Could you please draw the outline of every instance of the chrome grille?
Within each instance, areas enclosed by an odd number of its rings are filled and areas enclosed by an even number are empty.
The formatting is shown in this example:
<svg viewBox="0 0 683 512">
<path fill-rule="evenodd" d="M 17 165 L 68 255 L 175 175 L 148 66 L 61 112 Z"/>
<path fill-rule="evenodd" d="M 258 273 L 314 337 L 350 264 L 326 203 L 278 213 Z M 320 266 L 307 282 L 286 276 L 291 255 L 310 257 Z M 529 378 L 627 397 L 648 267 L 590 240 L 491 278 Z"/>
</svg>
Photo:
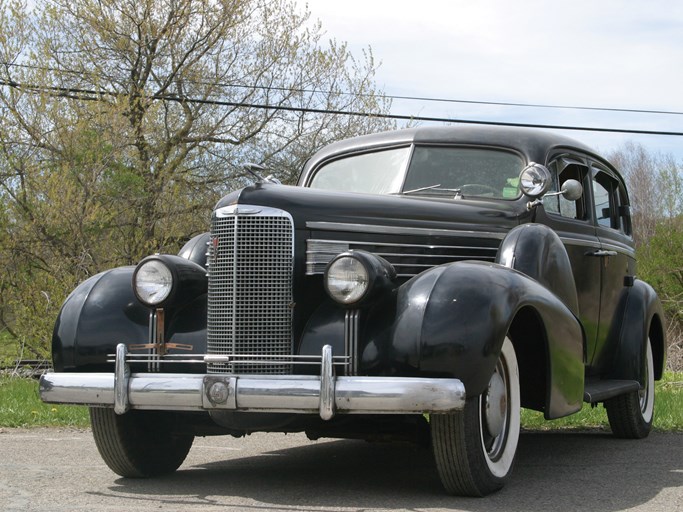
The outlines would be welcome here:
<svg viewBox="0 0 683 512">
<path fill-rule="evenodd" d="M 292 354 L 292 280 L 294 235 L 292 218 L 286 211 L 256 206 L 236 205 L 214 211 L 208 257 L 208 301 L 207 354 L 234 355 L 236 360 L 245 361 L 244 356 L 254 356 L 251 362 L 212 362 L 207 365 L 209 373 L 266 374 L 285 374 L 291 371 L 291 365 L 259 363 L 258 359 L 264 356 L 287 356 Z"/>
<path fill-rule="evenodd" d="M 470 260 L 495 261 L 500 241 L 495 239 L 467 239 L 449 244 L 402 244 L 389 242 L 369 241 L 349 241 L 310 239 L 307 242 L 307 262 L 306 269 L 307 275 L 313 275 L 322 274 L 330 260 L 339 253 L 353 249 L 371 252 L 389 261 L 395 268 L 399 277 L 412 277 L 432 267 L 446 263 L 457 261 Z"/>
</svg>

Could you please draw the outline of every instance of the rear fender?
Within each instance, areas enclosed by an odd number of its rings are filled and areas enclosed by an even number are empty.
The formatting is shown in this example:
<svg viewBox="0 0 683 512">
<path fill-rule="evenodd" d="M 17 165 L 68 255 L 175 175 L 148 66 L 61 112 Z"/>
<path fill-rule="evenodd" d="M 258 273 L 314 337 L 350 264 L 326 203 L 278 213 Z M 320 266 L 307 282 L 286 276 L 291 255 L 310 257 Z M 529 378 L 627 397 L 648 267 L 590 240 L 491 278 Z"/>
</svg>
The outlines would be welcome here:
<svg viewBox="0 0 683 512">
<path fill-rule="evenodd" d="M 634 285 L 628 289 L 627 293 L 621 300 L 621 311 L 615 315 L 615 321 L 610 331 L 608 346 L 615 347 L 614 358 L 608 378 L 623 380 L 637 380 L 644 385 L 644 364 L 646 349 L 645 340 L 650 339 L 653 352 L 655 379 L 659 381 L 662 377 L 666 362 L 666 349 L 667 345 L 664 324 L 664 313 L 657 294 L 650 285 L 640 280 L 635 280 Z"/>
</svg>

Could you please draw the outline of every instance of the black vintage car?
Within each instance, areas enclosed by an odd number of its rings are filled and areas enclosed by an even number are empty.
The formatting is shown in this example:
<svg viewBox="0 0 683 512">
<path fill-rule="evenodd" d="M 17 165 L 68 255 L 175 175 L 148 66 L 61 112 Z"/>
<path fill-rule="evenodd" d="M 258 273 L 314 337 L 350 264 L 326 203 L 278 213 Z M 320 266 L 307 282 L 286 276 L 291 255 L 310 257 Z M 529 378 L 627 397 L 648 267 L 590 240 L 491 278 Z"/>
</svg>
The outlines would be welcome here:
<svg viewBox="0 0 683 512">
<path fill-rule="evenodd" d="M 653 419 L 654 381 L 662 377 L 666 345 L 661 305 L 651 286 L 637 279 L 628 194 L 617 170 L 592 150 L 570 139 L 537 131 L 493 128 L 422 127 L 355 138 L 327 146 L 308 160 L 297 187 L 279 185 L 268 179 L 226 195 L 214 208 L 209 232 L 190 240 L 178 255 L 151 255 L 134 267 L 116 268 L 86 280 L 65 300 L 52 337 L 55 373 L 44 374 L 39 390 L 45 402 L 89 404 L 94 437 L 102 457 L 113 471 L 125 477 L 147 477 L 174 471 L 183 461 L 196 435 L 228 434 L 239 437 L 256 431 L 306 432 L 310 438 L 412 439 L 431 444 L 444 488 L 455 495 L 484 495 L 501 488 L 510 475 L 518 442 L 521 406 L 543 412 L 547 420 L 577 413 L 584 403 L 604 404 L 615 436 L 638 439 L 648 435 Z"/>
</svg>

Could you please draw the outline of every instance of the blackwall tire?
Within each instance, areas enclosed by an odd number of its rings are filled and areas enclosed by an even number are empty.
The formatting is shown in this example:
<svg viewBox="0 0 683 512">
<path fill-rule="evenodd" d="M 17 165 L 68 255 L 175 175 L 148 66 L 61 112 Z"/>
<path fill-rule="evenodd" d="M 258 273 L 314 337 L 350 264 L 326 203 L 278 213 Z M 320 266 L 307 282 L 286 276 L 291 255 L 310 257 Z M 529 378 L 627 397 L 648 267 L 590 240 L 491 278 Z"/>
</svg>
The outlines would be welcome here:
<svg viewBox="0 0 683 512">
<path fill-rule="evenodd" d="M 604 405 L 606 409 L 610 426 L 615 437 L 627 439 L 641 439 L 647 437 L 651 431 L 654 414 L 655 390 L 653 356 L 649 338 L 647 342 L 646 352 L 644 388 L 639 391 L 634 391 L 605 401 Z"/>
<path fill-rule="evenodd" d="M 194 436 L 190 435 L 173 433 L 164 415 L 148 411 L 131 411 L 119 416 L 110 408 L 90 408 L 90 415 L 93 434 L 98 451 L 109 468 L 120 476 L 130 478 L 142 478 L 158 476 L 174 472 L 184 461 L 192 445 Z"/>
<path fill-rule="evenodd" d="M 484 496 L 502 488 L 511 473 L 518 444 L 520 427 L 520 405 L 519 372 L 514 348 L 510 340 L 506 338 L 494 373 L 485 392 L 481 395 L 467 399 L 464 410 L 454 413 L 431 416 L 432 445 L 439 475 L 443 485 L 448 493 L 461 496 Z"/>
</svg>

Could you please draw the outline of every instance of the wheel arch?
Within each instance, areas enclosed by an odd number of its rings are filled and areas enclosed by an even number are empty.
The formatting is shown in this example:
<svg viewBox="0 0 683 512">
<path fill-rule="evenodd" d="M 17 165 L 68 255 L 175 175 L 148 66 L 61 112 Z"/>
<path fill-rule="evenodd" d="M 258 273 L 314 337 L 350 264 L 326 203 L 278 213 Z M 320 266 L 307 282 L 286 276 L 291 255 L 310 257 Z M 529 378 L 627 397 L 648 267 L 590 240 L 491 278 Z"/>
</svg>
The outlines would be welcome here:
<svg viewBox="0 0 683 512">
<path fill-rule="evenodd" d="M 556 419 L 581 410 L 584 378 L 584 368 L 585 352 L 580 354 L 567 343 L 567 339 L 553 335 L 550 331 L 553 318 L 543 314 L 533 305 L 527 304 L 520 308 L 515 314 L 508 329 L 508 333 L 516 353 L 520 375 L 520 390 L 522 406 L 544 413 L 545 419 Z M 583 348 L 583 329 L 580 333 Z"/>
<path fill-rule="evenodd" d="M 663 321 L 663 317 L 658 314 L 654 314 L 651 320 L 648 332 L 654 361 L 655 380 L 660 380 L 663 376 L 664 369 L 666 365 L 666 361 L 667 347 L 665 331 Z"/>
<path fill-rule="evenodd" d="M 500 265 L 475 261 L 450 263 L 427 271 L 405 284 L 398 292 L 397 309 L 390 349 L 392 358 L 403 361 L 417 361 L 420 374 L 458 378 L 464 383 L 468 396 L 476 396 L 485 390 L 500 354 L 504 339 L 512 331 L 513 345 L 520 350 L 524 372 L 525 401 L 544 412 L 547 418 L 556 418 L 576 412 L 582 407 L 584 379 L 584 333 L 579 321 L 563 302 L 552 292 L 533 279 L 520 272 Z M 543 396 L 532 389 L 539 384 L 535 377 L 542 379 Z"/>
<path fill-rule="evenodd" d="M 543 412 L 547 407 L 549 398 L 547 391 L 550 379 L 549 372 L 547 338 L 544 324 L 537 311 L 532 306 L 526 306 L 518 310 L 513 319 L 508 330 L 508 334 L 516 353 L 519 370 L 521 402 L 523 407 Z"/>
</svg>

